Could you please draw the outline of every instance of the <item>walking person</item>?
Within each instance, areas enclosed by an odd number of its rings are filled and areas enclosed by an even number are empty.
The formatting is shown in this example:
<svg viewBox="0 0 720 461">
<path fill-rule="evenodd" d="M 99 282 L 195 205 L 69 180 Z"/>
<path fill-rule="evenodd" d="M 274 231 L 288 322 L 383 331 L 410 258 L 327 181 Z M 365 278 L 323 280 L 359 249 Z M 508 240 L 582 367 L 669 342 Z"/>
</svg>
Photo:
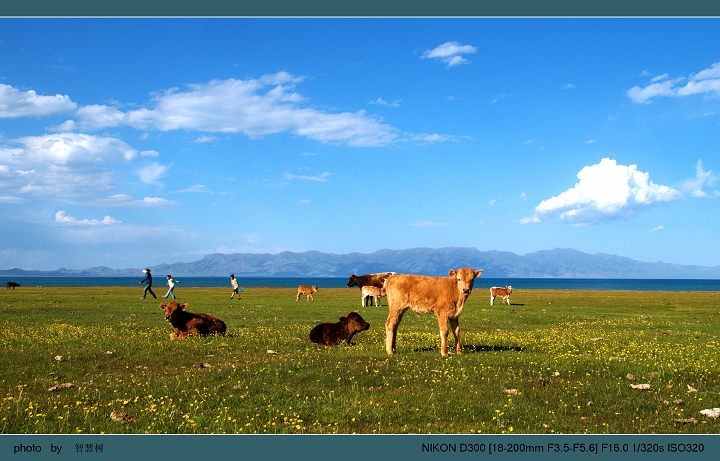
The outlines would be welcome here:
<svg viewBox="0 0 720 461">
<path fill-rule="evenodd" d="M 152 277 L 150 269 L 145 269 L 141 272 L 145 273 L 145 278 L 138 284 L 146 284 L 141 299 L 145 299 L 147 293 L 149 292 L 155 300 L 157 298 L 155 294 L 152 290 Z"/>
<path fill-rule="evenodd" d="M 164 298 L 168 298 L 169 296 L 173 298 L 173 299 L 177 299 L 176 298 L 173 292 L 176 283 L 179 283 L 179 281 L 173 279 L 171 275 L 168 274 L 166 277 L 167 279 L 167 283 L 169 287 L 169 289 L 165 296 L 162 297 Z"/>
<path fill-rule="evenodd" d="M 234 275 L 235 274 L 231 274 L 230 277 L 230 282 L 233 289 L 231 296 L 232 300 L 236 293 L 238 295 L 237 300 L 241 299 L 239 293 L 244 290 L 241 286 L 240 288 L 237 280 Z"/>
</svg>

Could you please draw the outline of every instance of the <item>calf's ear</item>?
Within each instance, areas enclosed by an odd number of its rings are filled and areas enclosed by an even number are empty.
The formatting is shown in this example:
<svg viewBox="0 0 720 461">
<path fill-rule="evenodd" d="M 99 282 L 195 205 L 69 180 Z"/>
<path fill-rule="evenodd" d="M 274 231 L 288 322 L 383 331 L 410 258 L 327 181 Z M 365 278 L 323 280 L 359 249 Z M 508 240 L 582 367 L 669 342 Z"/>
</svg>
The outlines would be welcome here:
<svg viewBox="0 0 720 461">
<path fill-rule="evenodd" d="M 475 277 L 480 277 L 482 274 L 483 270 L 482 269 L 480 270 L 475 271 Z"/>
<path fill-rule="evenodd" d="M 159 309 L 164 311 L 166 307 L 166 304 L 162 303 L 161 303 L 159 307 Z"/>
<path fill-rule="evenodd" d="M 185 303 L 181 305 L 182 309 L 183 310 L 184 310 L 189 306 L 187 305 L 189 304 Z"/>
<path fill-rule="evenodd" d="M 340 318 L 340 323 L 347 324 L 348 322 L 348 318 L 345 316 L 341 317 Z"/>
<path fill-rule="evenodd" d="M 454 277 L 457 274 L 456 271 L 451 269 L 452 270 L 449 270 L 448 274 L 450 277 Z"/>
</svg>

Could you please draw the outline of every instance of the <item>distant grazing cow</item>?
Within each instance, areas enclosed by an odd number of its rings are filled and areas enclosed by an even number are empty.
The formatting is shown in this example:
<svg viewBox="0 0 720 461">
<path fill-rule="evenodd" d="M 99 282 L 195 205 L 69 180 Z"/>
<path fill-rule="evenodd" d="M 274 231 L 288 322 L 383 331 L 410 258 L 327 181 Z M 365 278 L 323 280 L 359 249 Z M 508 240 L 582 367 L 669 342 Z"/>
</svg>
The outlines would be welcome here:
<svg viewBox="0 0 720 461">
<path fill-rule="evenodd" d="M 336 345 L 343 341 L 350 345 L 353 336 L 358 332 L 369 329 L 370 325 L 357 312 L 351 312 L 340 318 L 340 322 L 336 323 L 325 323 L 315 326 L 310 333 L 310 340 L 314 343 L 326 345 Z"/>
<path fill-rule="evenodd" d="M 389 310 L 389 314 L 385 324 L 386 330 L 386 350 L 387 354 L 393 354 L 396 346 L 396 338 L 398 325 L 405 311 L 410 308 L 417 313 L 431 313 L 437 316 L 440 328 L 441 346 L 441 355 L 447 357 L 448 353 L 447 339 L 449 323 L 455 337 L 455 349 L 457 353 L 461 354 L 459 318 L 465 303 L 473 288 L 474 280 L 482 275 L 482 270 L 474 270 L 470 268 L 463 268 L 456 270 L 448 270 L 449 277 L 436 277 L 402 274 L 392 276 L 387 279 L 385 286 Z"/>
<path fill-rule="evenodd" d="M 15 282 L 10 281 L 6 283 L 6 289 L 15 289 L 16 287 L 20 287 L 20 285 L 19 284 Z"/>
<path fill-rule="evenodd" d="M 167 304 L 160 304 L 159 308 L 165 312 L 165 320 L 169 322 L 174 329 L 174 333 L 170 334 L 170 339 L 183 339 L 189 336 L 194 335 L 223 334 L 226 332 L 226 324 L 218 318 L 209 314 L 188 312 L 184 309 L 188 308 L 188 304 L 178 304 L 175 300 Z"/>
<path fill-rule="evenodd" d="M 505 288 L 499 287 L 491 287 L 490 290 L 491 297 L 490 300 L 490 305 L 494 305 L 494 301 L 497 296 L 501 296 L 504 304 L 506 301 L 509 306 L 510 304 L 510 295 L 512 292 L 512 286 L 506 286 Z"/>
<path fill-rule="evenodd" d="M 395 272 L 384 272 L 382 273 L 378 273 L 368 274 L 360 276 L 353 274 L 350 275 L 347 285 L 347 287 L 351 287 L 355 286 L 359 287 L 370 286 L 374 286 L 378 288 L 382 288 L 385 280 L 391 275 L 395 275 Z"/>
<path fill-rule="evenodd" d="M 297 302 L 302 294 L 306 294 L 306 301 L 313 300 L 314 300 L 312 294 L 318 292 L 318 290 L 317 286 L 313 285 L 314 286 L 308 286 L 300 285 L 298 287 L 296 301 Z"/>
<path fill-rule="evenodd" d="M 381 306 L 380 298 L 386 296 L 385 289 L 372 286 L 361 286 L 362 300 L 362 307 L 366 307 L 371 297 L 374 299 L 374 304 L 376 307 Z"/>
</svg>

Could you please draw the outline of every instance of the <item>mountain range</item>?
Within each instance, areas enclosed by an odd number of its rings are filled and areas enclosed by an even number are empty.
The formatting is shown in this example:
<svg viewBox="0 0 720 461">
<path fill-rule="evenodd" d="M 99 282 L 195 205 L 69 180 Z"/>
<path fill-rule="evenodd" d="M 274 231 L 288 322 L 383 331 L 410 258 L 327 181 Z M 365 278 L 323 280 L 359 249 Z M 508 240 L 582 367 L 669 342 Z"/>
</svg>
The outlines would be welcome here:
<svg viewBox="0 0 720 461">
<path fill-rule="evenodd" d="M 515 277 L 532 278 L 677 278 L 720 279 L 720 266 L 706 266 L 684 265 L 659 262 L 643 262 L 624 257 L 605 254 L 590 254 L 571 249 L 558 248 L 519 255 L 511 252 L 495 251 L 480 251 L 475 248 L 450 247 L 437 249 L 421 248 L 398 250 L 380 250 L 367 254 L 360 253 L 334 254 L 315 251 L 268 254 L 241 253 L 235 254 L 210 254 L 195 262 L 164 264 L 149 267 L 155 275 L 172 274 L 177 277 L 226 276 L 232 273 L 239 277 L 257 276 L 296 277 L 344 277 L 354 273 L 361 274 L 388 271 L 445 276 L 450 268 L 469 267 L 484 270 L 483 276 L 495 278 Z M 79 270 L 61 269 L 50 271 L 42 271 L 18 269 L 0 270 L 1 276 L 73 276 L 78 277 L 101 276 L 139 276 L 142 268 L 114 269 L 102 266 Z"/>
</svg>

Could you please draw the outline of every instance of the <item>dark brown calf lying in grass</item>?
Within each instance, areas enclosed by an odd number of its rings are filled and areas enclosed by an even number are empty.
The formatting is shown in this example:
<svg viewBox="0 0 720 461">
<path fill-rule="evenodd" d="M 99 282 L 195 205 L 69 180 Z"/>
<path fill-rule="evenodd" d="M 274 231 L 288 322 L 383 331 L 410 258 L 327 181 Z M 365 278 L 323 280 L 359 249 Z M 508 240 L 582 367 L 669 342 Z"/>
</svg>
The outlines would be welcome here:
<svg viewBox="0 0 720 461">
<path fill-rule="evenodd" d="M 169 322 L 174 329 L 174 333 L 170 333 L 170 339 L 183 339 L 189 336 L 194 335 L 223 334 L 226 332 L 226 324 L 218 318 L 209 314 L 188 312 L 185 310 L 189 304 L 184 304 L 180 305 L 175 300 L 167 304 L 160 304 L 159 308 L 165 312 L 165 320 Z"/>
<path fill-rule="evenodd" d="M 357 312 L 352 312 L 340 318 L 340 322 L 336 323 L 325 323 L 315 326 L 310 333 L 310 339 L 313 343 L 328 345 L 336 345 L 343 341 L 350 345 L 353 336 L 358 332 L 369 329 L 370 325 Z"/>
</svg>

